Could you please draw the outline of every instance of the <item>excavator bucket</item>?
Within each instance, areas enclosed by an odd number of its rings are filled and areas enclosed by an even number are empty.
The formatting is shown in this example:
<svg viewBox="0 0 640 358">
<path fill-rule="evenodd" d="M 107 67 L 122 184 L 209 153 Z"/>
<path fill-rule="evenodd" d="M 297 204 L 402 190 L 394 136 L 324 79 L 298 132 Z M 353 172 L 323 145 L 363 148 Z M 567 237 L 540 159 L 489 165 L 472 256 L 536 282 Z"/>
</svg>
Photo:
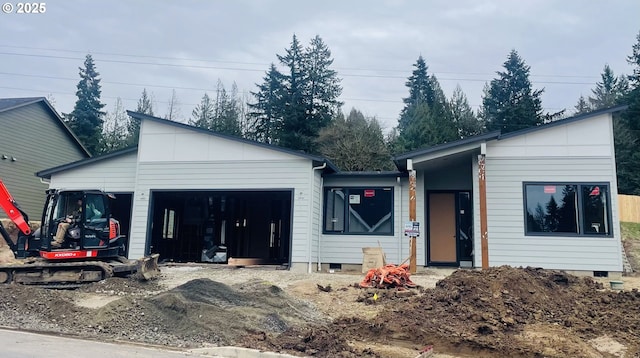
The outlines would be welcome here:
<svg viewBox="0 0 640 358">
<path fill-rule="evenodd" d="M 158 266 L 158 262 L 159 254 L 152 254 L 151 256 L 147 256 L 138 260 L 138 271 L 139 277 L 145 280 L 149 280 L 159 277 L 160 271 Z"/>
</svg>

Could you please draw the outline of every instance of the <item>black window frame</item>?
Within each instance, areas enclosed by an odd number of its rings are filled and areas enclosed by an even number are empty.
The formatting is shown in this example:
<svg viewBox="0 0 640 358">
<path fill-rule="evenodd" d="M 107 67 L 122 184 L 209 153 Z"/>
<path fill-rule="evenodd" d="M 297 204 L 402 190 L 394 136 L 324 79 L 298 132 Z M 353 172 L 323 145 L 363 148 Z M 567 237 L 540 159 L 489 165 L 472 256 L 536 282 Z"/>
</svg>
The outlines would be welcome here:
<svg viewBox="0 0 640 358">
<path fill-rule="evenodd" d="M 395 205 L 394 192 L 395 190 L 393 186 L 329 186 L 323 188 L 323 196 L 322 229 L 323 234 L 330 235 L 344 235 L 367 236 L 395 236 L 395 223 L 394 219 L 395 215 Z M 345 198 L 349 198 L 349 191 L 357 191 L 372 190 L 388 190 L 390 193 L 390 228 L 389 232 L 350 232 L 349 230 L 348 209 L 350 204 L 348 199 L 344 200 L 343 215 L 342 219 L 343 225 L 343 230 L 327 230 L 327 206 L 328 202 L 327 197 L 328 193 L 334 190 L 343 190 L 345 193 Z"/>
<path fill-rule="evenodd" d="M 559 181 L 549 182 L 527 181 L 522 183 L 523 203 L 524 229 L 525 236 L 563 237 L 582 237 L 605 238 L 610 238 L 614 237 L 614 232 L 612 215 L 611 182 L 587 182 Z M 577 204 L 578 208 L 577 225 L 579 232 L 545 232 L 529 231 L 527 216 L 527 192 L 526 190 L 528 185 L 545 186 L 576 186 Z M 584 232 L 584 211 L 582 190 L 584 186 L 595 186 L 606 187 L 607 213 L 606 221 L 609 228 L 609 233 L 594 233 Z"/>
</svg>

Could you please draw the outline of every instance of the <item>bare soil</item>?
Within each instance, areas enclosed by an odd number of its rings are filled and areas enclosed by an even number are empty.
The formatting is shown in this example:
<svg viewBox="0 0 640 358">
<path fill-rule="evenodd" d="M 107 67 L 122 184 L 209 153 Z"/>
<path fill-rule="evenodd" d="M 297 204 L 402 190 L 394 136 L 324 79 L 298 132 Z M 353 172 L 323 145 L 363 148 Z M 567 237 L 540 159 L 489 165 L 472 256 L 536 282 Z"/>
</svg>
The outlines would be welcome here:
<svg viewBox="0 0 640 358">
<path fill-rule="evenodd" d="M 262 267 L 238 268 L 216 265 L 163 265 L 161 279 L 149 282 L 115 278 L 88 285 L 76 290 L 54 290 L 16 285 L 0 286 L 0 318 L 5 326 L 101 340 L 128 341 L 181 348 L 233 345 L 304 356 L 333 357 L 416 357 L 421 349 L 432 344 L 438 357 L 639 357 L 640 350 L 640 278 L 623 276 L 625 290 L 619 291 L 609 289 L 608 280 L 573 276 L 560 272 L 529 268 L 498 267 L 487 270 L 431 270 L 410 276 L 420 287 L 416 289 L 393 290 L 361 289 L 356 284 L 365 276 L 359 273 L 298 273 Z"/>
</svg>

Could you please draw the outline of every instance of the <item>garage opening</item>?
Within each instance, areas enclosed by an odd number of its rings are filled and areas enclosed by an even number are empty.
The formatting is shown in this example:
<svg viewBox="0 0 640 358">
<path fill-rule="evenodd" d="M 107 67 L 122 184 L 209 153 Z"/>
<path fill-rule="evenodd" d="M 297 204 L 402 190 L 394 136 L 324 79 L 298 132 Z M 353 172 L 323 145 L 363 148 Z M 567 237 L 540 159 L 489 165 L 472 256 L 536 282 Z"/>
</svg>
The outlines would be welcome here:
<svg viewBox="0 0 640 358">
<path fill-rule="evenodd" d="M 284 191 L 152 191 L 152 223 L 151 252 L 159 253 L 161 260 L 180 262 L 197 262 L 228 263 L 230 259 L 253 259 L 260 264 L 287 265 L 290 259 L 292 190 Z"/>
</svg>

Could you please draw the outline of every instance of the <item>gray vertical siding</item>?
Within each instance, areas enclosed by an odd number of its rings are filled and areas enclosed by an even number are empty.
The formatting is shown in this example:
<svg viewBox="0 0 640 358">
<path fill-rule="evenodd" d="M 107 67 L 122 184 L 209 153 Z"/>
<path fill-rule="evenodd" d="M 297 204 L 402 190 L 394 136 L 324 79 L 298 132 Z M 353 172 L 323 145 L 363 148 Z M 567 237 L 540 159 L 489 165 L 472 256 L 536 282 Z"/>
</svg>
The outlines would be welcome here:
<svg viewBox="0 0 640 358">
<path fill-rule="evenodd" d="M 520 136 L 488 143 L 486 167 L 489 244 L 489 265 L 535 266 L 551 269 L 595 271 L 622 271 L 621 248 L 612 128 L 610 115 L 604 115 Z M 605 182 L 610 184 L 613 237 L 525 236 L 523 182 Z"/>
<path fill-rule="evenodd" d="M 393 207 L 394 213 L 393 222 L 394 226 L 393 235 L 354 235 L 322 234 L 320 238 L 321 242 L 321 263 L 362 264 L 363 257 L 362 248 L 381 246 L 386 255 L 388 262 L 399 263 L 408 255 L 408 239 L 401 235 L 404 220 L 408 219 L 408 208 L 403 219 L 404 211 L 400 206 L 401 201 L 408 206 L 408 199 L 402 198 L 401 187 L 396 178 L 363 178 L 354 177 L 350 178 L 325 178 L 324 187 L 338 186 L 347 187 L 364 187 L 368 186 L 377 187 L 385 186 L 394 188 L 394 200 Z M 401 253 L 400 248 L 401 240 L 407 240 Z M 407 187 L 406 178 L 402 178 L 403 186 Z M 319 218 L 324 219 L 324 213 L 320 213 Z"/>
<path fill-rule="evenodd" d="M 39 220 L 42 213 L 45 197 L 45 191 L 49 186 L 43 183 L 35 176 L 35 172 L 89 157 L 68 133 L 64 127 L 42 102 L 37 102 L 0 113 L 0 158 L 6 154 L 9 159 L 4 160 L 0 159 L 0 177 L 23 210 L 29 214 L 31 220 Z M 0 217 L 4 217 L 4 212 L 0 211 Z M 16 161 L 12 162 L 10 157 L 15 157 Z"/>
<path fill-rule="evenodd" d="M 533 266 L 553 269 L 607 271 L 622 271 L 622 266 L 619 230 L 614 227 L 614 237 L 566 237 L 524 236 L 523 181 L 555 182 L 602 182 L 615 183 L 615 176 L 611 173 L 612 158 L 547 158 L 543 159 L 495 158 L 487 158 L 487 195 L 489 242 L 489 260 L 491 266 L 507 265 L 518 266 Z M 616 195 L 611 195 L 613 222 L 617 222 L 617 202 Z"/>
</svg>

